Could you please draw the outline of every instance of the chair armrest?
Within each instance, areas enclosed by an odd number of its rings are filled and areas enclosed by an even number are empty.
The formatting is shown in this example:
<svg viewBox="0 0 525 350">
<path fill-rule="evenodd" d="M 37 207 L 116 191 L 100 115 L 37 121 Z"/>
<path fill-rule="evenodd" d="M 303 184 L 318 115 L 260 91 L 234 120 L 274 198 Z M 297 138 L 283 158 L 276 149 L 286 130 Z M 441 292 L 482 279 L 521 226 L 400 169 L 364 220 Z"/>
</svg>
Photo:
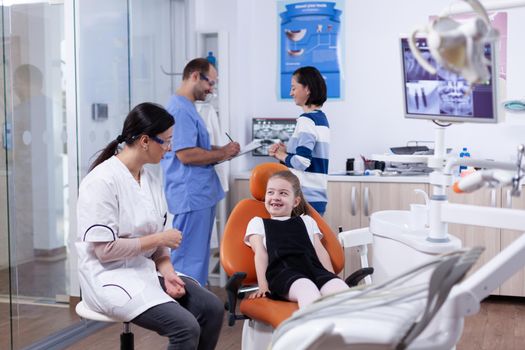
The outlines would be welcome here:
<svg viewBox="0 0 525 350">
<path fill-rule="evenodd" d="M 358 285 L 359 282 L 367 276 L 372 275 L 374 271 L 374 268 L 370 267 L 366 267 L 358 270 L 353 273 L 348 277 L 345 279 L 345 283 L 350 287 L 354 287 Z"/>
<path fill-rule="evenodd" d="M 241 290 L 242 283 L 245 278 L 247 274 L 243 272 L 235 272 L 230 278 L 227 282 L 225 287 L 227 294 L 227 300 L 225 304 L 225 308 L 228 312 L 228 325 L 233 326 L 236 320 L 247 319 L 248 317 L 241 315 L 236 314 L 236 310 L 238 295 L 242 299 L 247 292 L 246 288 Z"/>
<path fill-rule="evenodd" d="M 342 246 L 346 248 L 359 246 L 364 245 L 373 244 L 373 236 L 368 227 L 359 229 L 341 232 L 338 234 L 338 238 Z"/>
<path fill-rule="evenodd" d="M 237 293 L 238 299 L 243 299 L 246 295 L 256 291 L 259 290 L 259 286 L 257 285 L 252 285 L 250 286 L 240 287 Z"/>
</svg>

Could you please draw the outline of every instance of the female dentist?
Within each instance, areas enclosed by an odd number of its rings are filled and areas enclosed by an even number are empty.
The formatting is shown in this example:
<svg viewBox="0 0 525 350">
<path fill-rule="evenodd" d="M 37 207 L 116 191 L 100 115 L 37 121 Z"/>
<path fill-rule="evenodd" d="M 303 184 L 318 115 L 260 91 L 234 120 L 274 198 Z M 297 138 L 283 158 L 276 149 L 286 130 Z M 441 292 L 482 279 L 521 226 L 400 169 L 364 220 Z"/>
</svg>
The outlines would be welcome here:
<svg viewBox="0 0 525 350">
<path fill-rule="evenodd" d="M 169 338 L 168 349 L 214 349 L 219 336 L 223 318 L 223 304 L 217 297 L 190 278 L 177 275 L 172 266 L 168 248 L 175 249 L 180 245 L 182 233 L 174 229 L 164 230 L 167 212 L 161 181 L 145 164 L 159 163 L 164 154 L 170 150 L 172 130 L 174 123 L 173 117 L 161 107 L 151 103 L 143 103 L 136 106 L 125 119 L 121 135 L 108 144 L 91 166 L 90 171 L 80 185 L 77 211 L 78 221 L 78 240 L 76 244 L 78 250 L 80 283 L 83 299 L 89 308 L 119 320 L 131 322 Z M 119 143 L 125 143 L 119 152 Z"/>
</svg>

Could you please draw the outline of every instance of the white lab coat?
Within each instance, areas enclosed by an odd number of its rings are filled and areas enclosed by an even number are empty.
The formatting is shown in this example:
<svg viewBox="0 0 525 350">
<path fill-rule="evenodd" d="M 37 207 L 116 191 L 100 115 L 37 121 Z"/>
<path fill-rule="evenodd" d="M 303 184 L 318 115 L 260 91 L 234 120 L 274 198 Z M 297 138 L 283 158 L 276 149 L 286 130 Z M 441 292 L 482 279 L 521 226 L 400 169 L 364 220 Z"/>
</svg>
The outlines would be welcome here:
<svg viewBox="0 0 525 350">
<path fill-rule="evenodd" d="M 205 103 L 199 102 L 194 105 L 204 121 L 210 137 L 210 143 L 213 145 L 221 146 L 231 141 L 226 139 L 226 135 L 220 125 L 218 114 L 211 103 Z M 218 164 L 214 167 L 221 183 L 222 188 L 226 193 L 229 189 L 229 166 L 227 162 L 223 162 Z"/>
<path fill-rule="evenodd" d="M 204 102 L 196 102 L 195 105 L 198 112 L 201 116 L 205 123 L 210 137 L 210 143 L 213 145 L 221 146 L 229 142 L 231 140 L 226 139 L 226 135 L 220 125 L 219 117 L 212 103 Z M 229 191 L 229 162 L 223 162 L 214 166 L 216 172 L 219 178 L 222 187 L 225 193 Z M 219 237 L 217 233 L 217 218 L 215 218 L 210 241 L 210 248 L 215 248 L 219 247 Z M 217 211 L 220 216 L 220 211 L 218 207 Z M 225 217 L 219 218 L 224 221 Z"/>
<path fill-rule="evenodd" d="M 167 209 L 161 182 L 149 168 L 142 169 L 140 185 L 133 177 L 126 166 L 115 155 L 98 166 L 85 177 L 80 186 L 77 210 L 78 220 L 78 239 L 76 244 L 79 258 L 79 276 L 82 298 L 91 309 L 123 321 L 129 321 L 153 306 L 172 301 L 171 297 L 164 292 L 159 283 L 155 264 L 150 258 L 156 249 L 143 252 L 137 256 L 105 263 L 100 262 L 94 253 L 92 242 L 108 242 L 120 238 L 135 238 L 162 231 L 164 227 Z"/>
</svg>

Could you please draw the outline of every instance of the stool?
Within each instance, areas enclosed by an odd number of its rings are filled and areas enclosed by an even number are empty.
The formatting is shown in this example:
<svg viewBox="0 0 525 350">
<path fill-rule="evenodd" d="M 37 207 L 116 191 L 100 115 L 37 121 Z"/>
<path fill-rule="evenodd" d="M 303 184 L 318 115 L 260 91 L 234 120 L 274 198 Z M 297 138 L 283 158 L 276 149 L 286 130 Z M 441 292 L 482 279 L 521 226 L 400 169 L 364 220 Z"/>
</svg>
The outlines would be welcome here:
<svg viewBox="0 0 525 350">
<path fill-rule="evenodd" d="M 101 313 L 89 309 L 87 305 L 81 300 L 76 306 L 75 310 L 78 315 L 82 318 L 96 321 L 105 322 L 122 322 L 118 320 L 111 318 Z M 120 336 L 120 350 L 134 350 L 134 336 L 131 330 L 129 322 L 123 322 L 123 327 L 124 325 L 123 332 Z"/>
</svg>

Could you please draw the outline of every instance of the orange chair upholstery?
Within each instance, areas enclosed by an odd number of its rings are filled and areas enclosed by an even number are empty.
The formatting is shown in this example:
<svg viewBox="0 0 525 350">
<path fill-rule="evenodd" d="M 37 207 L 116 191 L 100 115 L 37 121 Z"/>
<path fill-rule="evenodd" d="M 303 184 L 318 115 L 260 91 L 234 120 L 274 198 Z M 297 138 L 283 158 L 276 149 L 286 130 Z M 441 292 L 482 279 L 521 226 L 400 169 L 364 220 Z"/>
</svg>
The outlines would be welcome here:
<svg viewBox="0 0 525 350">
<path fill-rule="evenodd" d="M 264 206 L 264 199 L 267 182 L 271 175 L 279 171 L 288 170 L 287 166 L 277 163 L 264 163 L 253 168 L 250 180 L 250 190 L 254 199 L 244 199 L 239 202 L 232 211 L 226 224 L 224 233 L 220 247 L 221 264 L 228 275 L 232 276 L 236 273 L 243 272 L 247 275 L 242 282 L 243 285 L 257 284 L 257 280 L 254 261 L 254 254 L 251 248 L 244 243 L 244 238 L 248 222 L 255 216 L 266 218 L 270 217 Z M 240 302 L 240 312 L 249 318 L 263 322 L 275 328 L 299 308 L 296 302 L 280 301 L 265 298 L 249 299 L 245 298 Z M 322 242 L 330 255 L 332 264 L 336 273 L 342 271 L 344 264 L 344 251 L 336 236 L 325 221 L 310 205 L 308 214 L 313 217 L 323 234 Z M 236 305 L 229 305 L 230 310 Z"/>
</svg>

